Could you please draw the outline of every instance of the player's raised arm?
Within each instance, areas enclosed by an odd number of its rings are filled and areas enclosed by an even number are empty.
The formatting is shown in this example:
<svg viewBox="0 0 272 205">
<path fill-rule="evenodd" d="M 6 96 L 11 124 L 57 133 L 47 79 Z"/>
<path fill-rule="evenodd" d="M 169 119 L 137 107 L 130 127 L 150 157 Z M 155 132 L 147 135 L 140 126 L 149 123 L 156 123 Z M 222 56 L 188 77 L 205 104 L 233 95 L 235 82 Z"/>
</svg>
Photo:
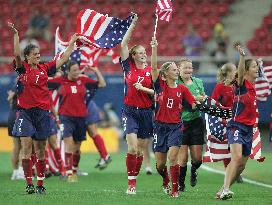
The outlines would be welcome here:
<svg viewBox="0 0 272 205">
<path fill-rule="evenodd" d="M 75 47 L 75 43 L 76 41 L 79 37 L 75 34 L 74 34 L 71 39 L 69 43 L 69 45 L 63 54 L 61 58 L 56 61 L 56 68 L 59 69 L 63 64 L 67 62 L 69 58 Z"/>
<path fill-rule="evenodd" d="M 239 86 L 243 85 L 245 72 L 245 57 L 244 59 L 245 54 L 244 50 L 239 44 L 235 44 L 234 46 L 240 54 L 240 57 L 238 67 L 238 78 L 237 82 Z"/>
<path fill-rule="evenodd" d="M 129 42 L 133 32 L 136 26 L 136 25 L 138 18 L 137 14 L 135 14 L 134 13 L 132 22 L 123 39 L 121 43 L 121 50 L 120 54 L 121 58 L 122 61 L 126 60 L 129 56 L 129 52 L 128 45 Z"/>
<path fill-rule="evenodd" d="M 159 75 L 159 73 L 157 67 L 157 49 L 158 43 L 155 37 L 152 37 L 151 45 L 152 49 L 151 61 L 152 75 L 152 80 L 154 83 L 157 79 Z"/>
<path fill-rule="evenodd" d="M 18 30 L 16 29 L 14 24 L 9 22 L 8 25 L 9 28 L 13 31 L 14 37 L 14 53 L 16 64 L 16 66 L 17 68 L 22 66 L 21 56 L 20 55 L 21 53 L 19 43 L 19 37 Z"/>
</svg>

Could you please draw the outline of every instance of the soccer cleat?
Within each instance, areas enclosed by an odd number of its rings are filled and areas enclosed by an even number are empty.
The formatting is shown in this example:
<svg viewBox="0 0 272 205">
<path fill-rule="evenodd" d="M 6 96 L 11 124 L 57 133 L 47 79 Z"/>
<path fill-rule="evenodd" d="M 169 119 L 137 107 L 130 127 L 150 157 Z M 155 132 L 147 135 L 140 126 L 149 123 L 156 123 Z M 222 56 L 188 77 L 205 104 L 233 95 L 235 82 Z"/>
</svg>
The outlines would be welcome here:
<svg viewBox="0 0 272 205">
<path fill-rule="evenodd" d="M 191 172 L 190 180 L 190 184 L 192 187 L 196 186 L 197 182 L 197 172 Z"/>
<path fill-rule="evenodd" d="M 95 168 L 99 168 L 101 170 L 105 169 L 112 160 L 110 156 L 111 155 L 107 155 L 107 157 L 105 159 L 101 158 L 99 159 L 98 163 L 95 167 Z"/>
<path fill-rule="evenodd" d="M 68 175 L 67 180 L 67 182 L 72 183 L 78 182 L 78 179 L 76 174 L 71 174 L 73 175 Z"/>
<path fill-rule="evenodd" d="M 243 179 L 241 175 L 239 175 L 236 180 L 237 183 L 243 183 Z"/>
<path fill-rule="evenodd" d="M 79 169 L 79 171 L 78 169 L 76 174 L 78 175 L 76 176 L 88 176 L 89 174 L 88 173 L 83 171 Z"/>
<path fill-rule="evenodd" d="M 146 167 L 145 170 L 147 175 L 152 175 L 152 171 L 151 167 Z"/>
<path fill-rule="evenodd" d="M 46 194 L 45 190 L 47 189 L 43 186 L 37 186 L 36 189 L 36 193 L 39 194 Z"/>
<path fill-rule="evenodd" d="M 27 194 L 31 194 L 35 193 L 35 188 L 33 184 L 28 184 L 26 187 L 26 192 Z"/>
<path fill-rule="evenodd" d="M 169 184 L 161 186 L 163 187 L 163 192 L 168 195 L 170 194 L 171 190 L 171 188 Z"/>
<path fill-rule="evenodd" d="M 181 192 L 185 192 L 185 184 L 180 184 L 178 190 Z"/>
<path fill-rule="evenodd" d="M 221 192 L 220 199 L 223 200 L 227 200 L 232 198 L 234 194 L 233 192 L 229 190 L 223 189 L 222 194 Z"/>
<path fill-rule="evenodd" d="M 172 192 L 170 196 L 173 198 L 178 198 L 179 196 L 179 192 L 174 192 L 173 194 Z"/>
<path fill-rule="evenodd" d="M 129 186 L 126 192 L 126 194 L 131 195 L 135 195 L 136 193 L 136 187 L 134 186 Z"/>
</svg>

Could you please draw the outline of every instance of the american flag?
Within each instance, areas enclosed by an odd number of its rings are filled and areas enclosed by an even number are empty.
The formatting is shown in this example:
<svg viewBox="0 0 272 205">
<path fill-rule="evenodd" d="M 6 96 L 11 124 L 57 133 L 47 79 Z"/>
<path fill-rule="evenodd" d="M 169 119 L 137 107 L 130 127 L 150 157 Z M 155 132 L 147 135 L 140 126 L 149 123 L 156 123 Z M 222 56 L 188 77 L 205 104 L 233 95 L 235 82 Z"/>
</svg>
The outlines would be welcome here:
<svg viewBox="0 0 272 205">
<path fill-rule="evenodd" d="M 226 134 L 226 126 L 224 124 L 222 119 L 218 117 L 205 114 L 206 115 L 207 115 L 207 117 L 210 133 L 215 137 L 221 141 L 223 141 L 226 137 L 225 138 Z"/>
<path fill-rule="evenodd" d="M 119 57 L 117 54 L 116 55 L 112 49 L 102 49 L 95 47 L 91 46 L 89 47 L 82 47 L 78 50 L 80 50 L 80 55 L 81 65 L 83 66 L 87 65 L 92 66 L 98 66 L 98 62 L 101 56 L 102 56 L 106 55 L 111 57 L 112 58 L 112 62 L 115 64 L 119 63 Z M 69 44 L 70 43 L 63 40 L 62 39 L 59 32 L 59 26 L 56 30 L 55 41 L 55 58 L 58 59 L 62 54 Z"/>
<path fill-rule="evenodd" d="M 165 21 L 170 22 L 168 21 L 172 20 L 172 17 L 173 9 L 171 0 L 159 0 L 157 1 L 156 14 L 158 15 L 159 19 Z"/>
<path fill-rule="evenodd" d="M 226 126 L 220 118 L 215 120 L 218 122 L 212 125 L 208 122 L 210 122 L 211 117 L 206 114 L 205 115 L 206 123 L 207 137 L 207 141 L 204 155 L 203 156 L 203 162 L 214 162 L 221 161 L 228 158 L 231 158 L 231 153 L 230 155 L 229 147 L 226 135 Z M 256 160 L 260 162 L 264 161 L 265 158 L 261 156 L 261 139 L 259 130 L 257 126 L 258 122 L 258 117 L 256 120 L 256 125 L 253 130 L 253 140 L 250 158 Z M 212 99 L 211 104 L 215 103 L 215 100 Z M 219 134 L 223 134 L 220 137 L 216 136 L 214 136 Z M 258 110 L 255 111 L 258 113 Z M 224 125 L 224 128 L 221 126 Z M 220 124 L 221 122 L 221 125 L 217 125 Z"/>
<path fill-rule="evenodd" d="M 257 98 L 259 101 L 267 101 L 267 97 L 271 94 L 272 84 L 272 66 L 267 66 L 269 67 L 263 67 L 265 68 L 261 69 L 259 73 L 260 73 L 259 77 L 257 78 L 255 82 L 255 86 L 256 90 Z"/>
<path fill-rule="evenodd" d="M 112 48 L 121 42 L 129 27 L 132 21 L 133 16 L 132 15 L 123 20 L 113 17 L 109 17 L 108 15 L 104 15 L 90 9 L 84 9 L 79 12 L 77 16 L 77 32 L 81 37 L 77 42 L 77 46 L 94 46 L 100 48 Z"/>
</svg>

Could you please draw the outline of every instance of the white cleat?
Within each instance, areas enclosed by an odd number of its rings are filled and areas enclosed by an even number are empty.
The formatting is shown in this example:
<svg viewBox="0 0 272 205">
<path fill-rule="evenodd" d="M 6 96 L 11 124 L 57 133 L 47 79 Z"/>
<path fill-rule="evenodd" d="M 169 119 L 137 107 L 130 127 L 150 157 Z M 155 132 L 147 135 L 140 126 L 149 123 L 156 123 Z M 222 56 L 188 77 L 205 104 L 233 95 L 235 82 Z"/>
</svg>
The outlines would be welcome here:
<svg viewBox="0 0 272 205">
<path fill-rule="evenodd" d="M 126 194 L 131 195 L 135 195 L 136 193 L 136 187 L 131 186 L 129 187 L 128 188 L 126 192 Z"/>
<path fill-rule="evenodd" d="M 163 192 L 168 195 L 170 194 L 171 190 L 171 188 L 169 184 L 165 185 L 167 186 L 162 186 L 163 188 Z"/>
<path fill-rule="evenodd" d="M 221 201 L 222 200 L 227 200 L 232 198 L 234 194 L 234 192 L 233 192 L 228 189 L 227 190 L 225 189 L 224 188 L 220 196 Z"/>
</svg>

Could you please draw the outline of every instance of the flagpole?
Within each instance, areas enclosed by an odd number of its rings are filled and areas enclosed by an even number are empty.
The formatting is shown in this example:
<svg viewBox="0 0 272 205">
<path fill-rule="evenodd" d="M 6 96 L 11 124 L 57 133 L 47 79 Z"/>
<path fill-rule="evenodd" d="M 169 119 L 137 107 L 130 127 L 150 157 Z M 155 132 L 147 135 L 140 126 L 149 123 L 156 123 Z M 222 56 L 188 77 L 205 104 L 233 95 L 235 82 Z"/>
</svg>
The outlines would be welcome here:
<svg viewBox="0 0 272 205">
<path fill-rule="evenodd" d="M 156 14 L 154 15 L 156 16 L 155 25 L 153 37 L 156 38 L 157 25 L 158 21 L 158 15 Z"/>
</svg>

